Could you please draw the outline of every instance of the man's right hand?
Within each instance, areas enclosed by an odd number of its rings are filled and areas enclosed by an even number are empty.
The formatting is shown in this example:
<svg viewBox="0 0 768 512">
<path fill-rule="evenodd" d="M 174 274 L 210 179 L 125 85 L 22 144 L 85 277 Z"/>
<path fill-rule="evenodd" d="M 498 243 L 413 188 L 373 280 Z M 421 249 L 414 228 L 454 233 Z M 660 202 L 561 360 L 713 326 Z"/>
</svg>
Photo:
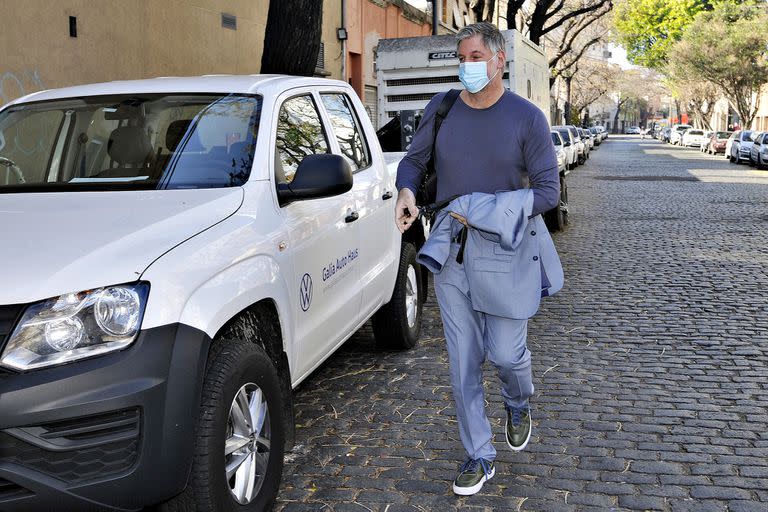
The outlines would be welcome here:
<svg viewBox="0 0 768 512">
<path fill-rule="evenodd" d="M 401 233 L 404 233 L 413 223 L 418 217 L 419 210 L 416 205 L 415 197 L 412 191 L 407 188 L 403 188 L 399 191 L 397 201 L 395 206 L 396 210 L 395 214 L 397 227 Z"/>
</svg>

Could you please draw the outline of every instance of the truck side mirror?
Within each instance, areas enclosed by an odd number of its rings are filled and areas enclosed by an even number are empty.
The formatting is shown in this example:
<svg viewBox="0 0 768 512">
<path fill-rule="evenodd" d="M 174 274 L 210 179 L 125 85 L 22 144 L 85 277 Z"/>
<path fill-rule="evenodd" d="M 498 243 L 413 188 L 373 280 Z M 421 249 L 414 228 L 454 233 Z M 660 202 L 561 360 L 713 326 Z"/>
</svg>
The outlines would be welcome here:
<svg viewBox="0 0 768 512">
<path fill-rule="evenodd" d="M 288 183 L 279 183 L 277 191 L 279 205 L 283 206 L 294 201 L 327 197 L 343 194 L 351 189 L 353 185 L 353 179 L 350 165 L 342 156 L 333 154 L 312 154 L 303 158 L 296 171 L 292 181 Z"/>
</svg>

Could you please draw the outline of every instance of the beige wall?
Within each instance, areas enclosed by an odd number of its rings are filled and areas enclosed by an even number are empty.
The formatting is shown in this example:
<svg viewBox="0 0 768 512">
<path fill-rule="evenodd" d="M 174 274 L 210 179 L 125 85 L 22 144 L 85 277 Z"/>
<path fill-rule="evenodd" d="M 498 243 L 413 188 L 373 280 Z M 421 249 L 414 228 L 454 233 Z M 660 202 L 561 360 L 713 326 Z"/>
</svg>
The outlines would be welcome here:
<svg viewBox="0 0 768 512">
<path fill-rule="evenodd" d="M 162 76 L 185 76 L 216 73 L 243 74 L 258 73 L 260 66 L 269 0 L 0 0 L 0 8 L 4 24 L 0 37 L 0 104 L 37 90 L 94 82 Z M 324 0 L 323 35 L 326 70 L 335 78 L 341 78 L 341 45 L 336 36 L 336 29 L 341 23 L 341 0 Z M 237 31 L 221 27 L 221 12 L 237 15 Z M 69 37 L 68 16 L 77 16 L 78 38 Z"/>
</svg>

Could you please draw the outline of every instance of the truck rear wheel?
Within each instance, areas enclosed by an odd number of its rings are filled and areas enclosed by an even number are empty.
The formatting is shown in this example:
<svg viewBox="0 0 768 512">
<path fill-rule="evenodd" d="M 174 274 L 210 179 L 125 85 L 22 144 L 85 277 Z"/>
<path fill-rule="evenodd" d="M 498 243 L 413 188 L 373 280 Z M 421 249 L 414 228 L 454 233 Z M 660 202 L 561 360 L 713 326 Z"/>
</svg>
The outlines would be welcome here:
<svg viewBox="0 0 768 512">
<path fill-rule="evenodd" d="M 422 269 L 420 265 L 416 263 L 416 250 L 412 243 L 404 242 L 401 247 L 401 252 L 397 278 L 392 298 L 389 303 L 381 307 L 373 316 L 372 323 L 375 338 L 378 346 L 384 349 L 404 350 L 413 348 L 417 343 L 421 325 L 422 309 L 423 302 L 421 298 L 425 292 L 421 275 Z"/>
<path fill-rule="evenodd" d="M 230 339 L 215 341 L 210 355 L 204 383 L 195 440 L 193 465 L 187 490 L 176 499 L 185 503 L 193 501 L 198 512 L 232 511 L 253 512 L 269 510 L 277 495 L 282 473 L 284 444 L 284 423 L 280 382 L 274 365 L 263 349 L 252 342 Z M 174 505 L 173 500 L 163 508 L 169 510 L 185 509 Z"/>
<path fill-rule="evenodd" d="M 562 230 L 568 223 L 568 216 L 567 212 L 568 206 L 568 202 L 567 187 L 565 177 L 561 176 L 560 179 L 560 200 L 558 205 L 550 210 L 544 213 L 543 217 L 550 232 L 554 232 Z"/>
</svg>

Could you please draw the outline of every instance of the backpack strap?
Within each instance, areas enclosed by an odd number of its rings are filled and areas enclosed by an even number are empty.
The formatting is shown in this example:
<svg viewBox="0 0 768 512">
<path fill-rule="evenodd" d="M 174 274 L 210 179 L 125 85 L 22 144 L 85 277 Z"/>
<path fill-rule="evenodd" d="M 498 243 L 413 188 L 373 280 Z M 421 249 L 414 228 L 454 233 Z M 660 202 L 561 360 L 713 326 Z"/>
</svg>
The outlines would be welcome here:
<svg viewBox="0 0 768 512">
<path fill-rule="evenodd" d="M 451 89 L 446 94 L 437 110 L 434 125 L 434 135 L 435 141 L 438 132 L 443 121 L 448 114 L 460 94 L 461 90 L 457 89 Z M 433 151 L 434 149 L 434 140 L 433 142 Z"/>
<path fill-rule="evenodd" d="M 433 135 L 432 154 L 427 165 L 427 171 L 423 178 L 417 197 L 417 203 L 427 205 L 435 202 L 437 183 L 435 165 L 435 148 L 437 135 L 443 121 L 455 103 L 461 91 L 457 89 L 450 89 L 443 98 L 436 112 L 433 128 Z"/>
</svg>

